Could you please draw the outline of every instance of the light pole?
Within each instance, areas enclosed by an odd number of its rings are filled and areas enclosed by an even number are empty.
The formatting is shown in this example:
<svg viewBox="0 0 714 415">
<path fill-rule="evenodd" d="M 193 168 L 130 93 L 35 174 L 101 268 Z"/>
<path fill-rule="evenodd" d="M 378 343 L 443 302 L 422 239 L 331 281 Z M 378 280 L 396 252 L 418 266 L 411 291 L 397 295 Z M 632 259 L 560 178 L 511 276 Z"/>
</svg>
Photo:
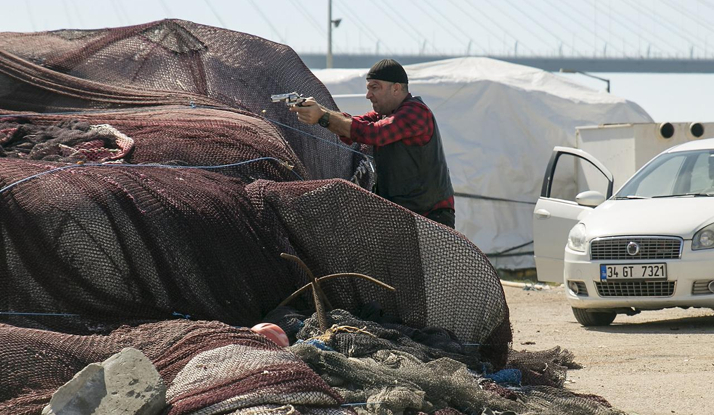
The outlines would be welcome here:
<svg viewBox="0 0 714 415">
<path fill-rule="evenodd" d="M 333 68 L 332 43 L 332 30 L 333 24 L 336 29 L 341 22 L 341 18 L 336 19 L 332 20 L 332 0 L 328 0 L 328 46 L 326 58 L 326 68 Z"/>
<path fill-rule="evenodd" d="M 610 92 L 610 80 L 605 78 L 599 77 L 582 71 L 570 69 L 565 69 L 561 68 L 558 72 L 565 73 L 577 73 L 596 79 L 606 82 L 607 86 L 606 85 L 606 90 L 609 94 Z"/>
</svg>

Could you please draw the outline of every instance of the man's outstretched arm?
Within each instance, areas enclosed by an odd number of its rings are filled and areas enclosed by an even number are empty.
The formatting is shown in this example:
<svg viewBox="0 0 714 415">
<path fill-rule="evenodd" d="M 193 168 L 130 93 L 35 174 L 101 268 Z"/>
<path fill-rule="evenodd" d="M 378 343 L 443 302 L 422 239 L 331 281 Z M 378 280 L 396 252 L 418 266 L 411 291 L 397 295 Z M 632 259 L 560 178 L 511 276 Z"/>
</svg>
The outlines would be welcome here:
<svg viewBox="0 0 714 415">
<path fill-rule="evenodd" d="M 329 124 L 327 128 L 334 133 L 343 137 L 350 138 L 350 134 L 352 118 L 336 111 L 329 110 L 321 106 L 311 97 L 305 100 L 301 106 L 294 106 L 290 107 L 290 112 L 296 112 L 298 116 L 298 120 L 306 124 L 316 124 L 325 113 L 329 114 Z"/>
</svg>

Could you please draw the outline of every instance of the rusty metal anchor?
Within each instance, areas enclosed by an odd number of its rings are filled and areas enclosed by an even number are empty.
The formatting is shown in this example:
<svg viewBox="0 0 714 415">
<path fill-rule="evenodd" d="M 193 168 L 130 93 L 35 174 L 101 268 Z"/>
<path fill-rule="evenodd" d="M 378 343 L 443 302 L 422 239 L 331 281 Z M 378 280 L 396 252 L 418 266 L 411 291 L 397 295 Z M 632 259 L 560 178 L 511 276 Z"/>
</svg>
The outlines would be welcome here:
<svg viewBox="0 0 714 415">
<path fill-rule="evenodd" d="M 310 282 L 297 290 L 279 304 L 284 306 L 307 290 L 311 288 L 316 310 L 320 329 L 323 333 L 328 329 L 327 324 L 327 318 L 326 311 L 324 307 L 325 303 L 331 309 L 333 308 L 325 294 L 320 287 L 320 282 L 339 277 L 356 277 L 365 279 L 375 284 L 392 291 L 397 289 L 372 277 L 363 274 L 355 273 L 342 273 L 330 274 L 322 277 L 316 278 L 312 272 L 302 260 L 296 256 L 281 252 L 280 256 L 286 260 L 290 260 L 298 264 L 308 275 Z"/>
</svg>

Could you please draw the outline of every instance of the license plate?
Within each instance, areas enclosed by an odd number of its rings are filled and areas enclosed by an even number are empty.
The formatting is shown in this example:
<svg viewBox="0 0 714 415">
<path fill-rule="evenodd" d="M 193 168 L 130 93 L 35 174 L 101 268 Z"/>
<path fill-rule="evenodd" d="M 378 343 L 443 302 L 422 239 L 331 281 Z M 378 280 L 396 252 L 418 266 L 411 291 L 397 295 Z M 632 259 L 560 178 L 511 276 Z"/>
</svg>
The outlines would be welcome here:
<svg viewBox="0 0 714 415">
<path fill-rule="evenodd" d="M 662 263 L 638 264 L 616 265 L 600 265 L 600 281 L 613 280 L 647 279 L 667 279 L 666 268 L 666 264 Z"/>
</svg>

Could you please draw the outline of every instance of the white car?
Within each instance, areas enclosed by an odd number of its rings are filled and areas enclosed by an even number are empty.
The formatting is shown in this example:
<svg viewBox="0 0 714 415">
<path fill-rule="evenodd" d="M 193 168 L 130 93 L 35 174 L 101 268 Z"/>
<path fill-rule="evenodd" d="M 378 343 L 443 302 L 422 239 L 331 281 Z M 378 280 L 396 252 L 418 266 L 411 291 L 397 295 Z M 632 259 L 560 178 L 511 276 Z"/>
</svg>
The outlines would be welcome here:
<svg viewBox="0 0 714 415">
<path fill-rule="evenodd" d="M 568 301 L 578 322 L 585 326 L 599 326 L 612 324 L 617 314 L 635 314 L 641 311 L 674 307 L 699 307 L 714 308 L 714 139 L 705 139 L 685 143 L 666 150 L 651 160 L 638 171 L 612 196 L 613 177 L 601 163 L 584 151 L 570 148 L 556 147 L 546 172 L 542 192 L 534 210 L 534 248 L 539 279 L 564 282 Z M 589 178 L 596 172 L 604 183 L 602 191 L 588 190 L 578 193 L 573 200 L 555 194 L 556 172 L 563 164 L 576 174 L 584 174 L 582 169 L 571 167 L 576 159 L 591 170 Z"/>
</svg>

